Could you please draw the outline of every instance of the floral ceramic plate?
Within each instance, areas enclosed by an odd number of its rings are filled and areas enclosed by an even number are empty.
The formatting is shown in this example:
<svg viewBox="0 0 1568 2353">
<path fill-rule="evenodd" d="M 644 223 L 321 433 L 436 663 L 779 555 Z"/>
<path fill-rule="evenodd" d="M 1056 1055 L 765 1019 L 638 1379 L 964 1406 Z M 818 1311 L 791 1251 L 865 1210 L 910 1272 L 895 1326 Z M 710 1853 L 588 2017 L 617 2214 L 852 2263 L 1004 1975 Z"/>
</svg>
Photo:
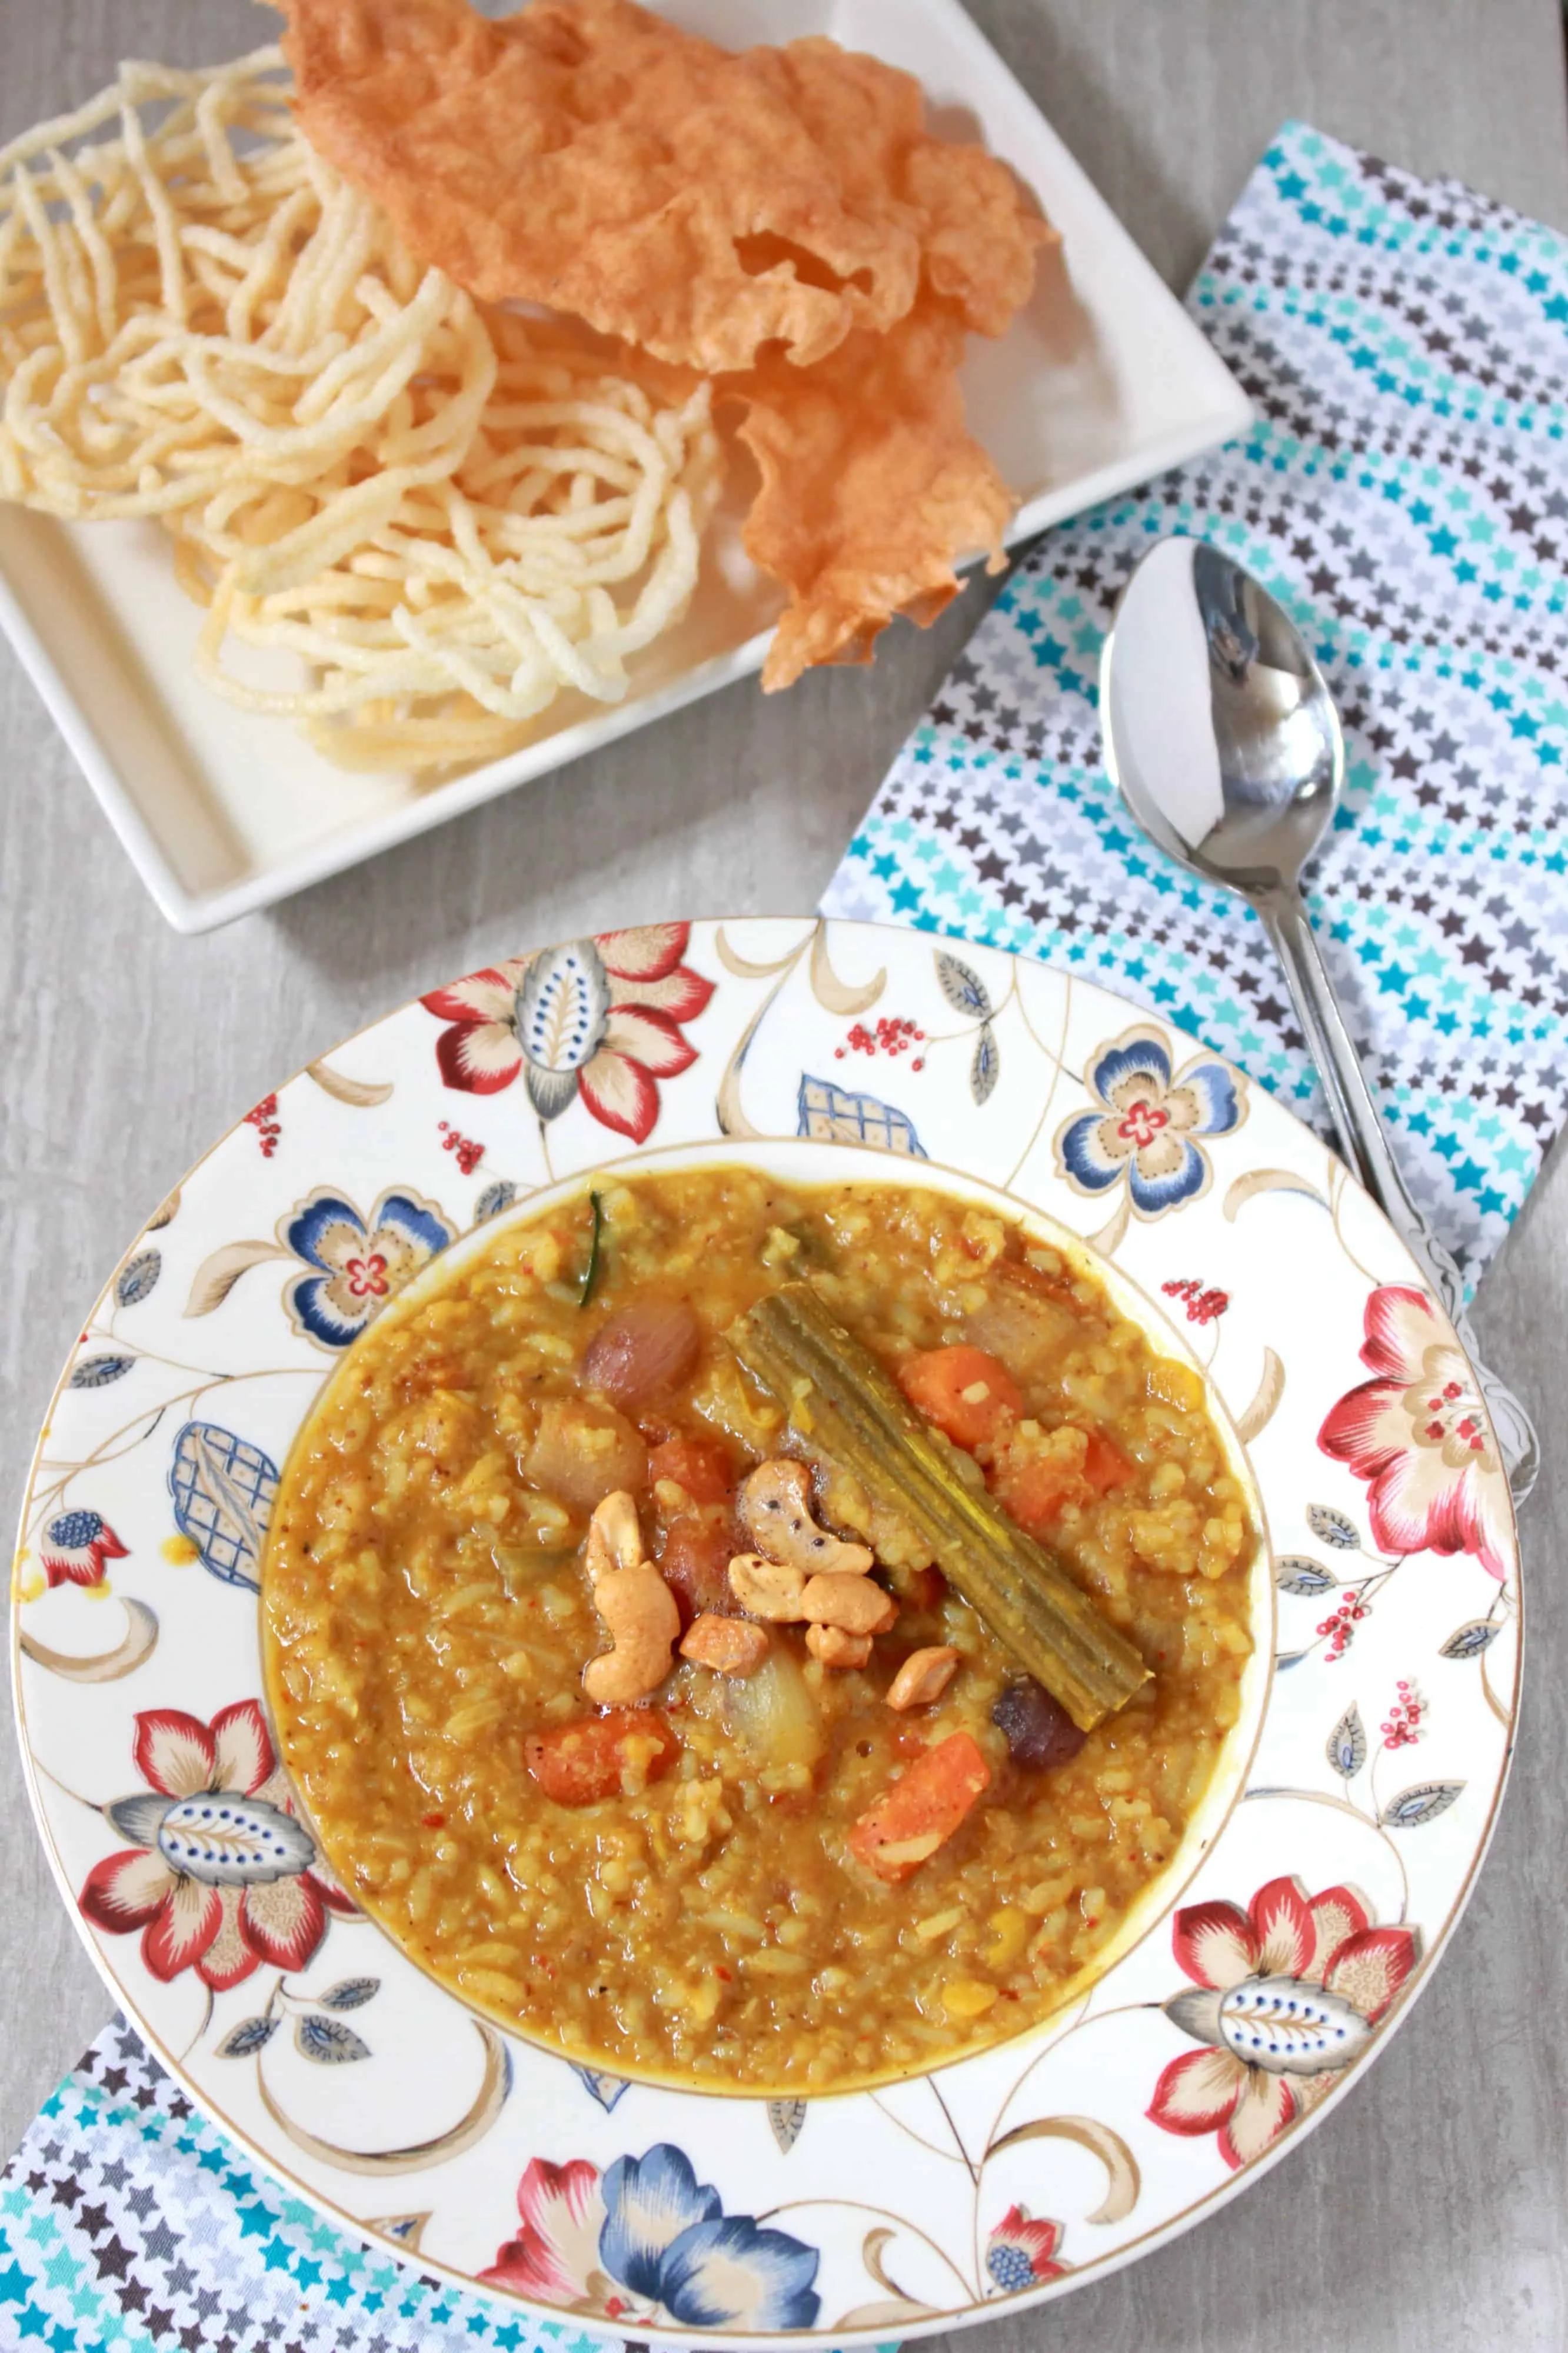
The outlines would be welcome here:
<svg viewBox="0 0 1568 2353">
<path fill-rule="evenodd" d="M 1063 2291 L 1198 2220 L 1338 2096 L 1410 2000 L 1459 1912 L 1488 1840 L 1506 1770 L 1520 1656 L 1516 1553 L 1508 1493 L 1468 1366 L 1390 1229 L 1317 1139 L 1236 1071 L 1114 997 L 1047 967 L 893 930 L 803 920 L 656 925 L 580 941 L 467 977 L 368 1029 L 249 1112 L 139 1234 L 91 1316 L 56 1398 L 31 1480 L 15 1579 L 16 1704 L 34 1803 L 62 1889 L 117 2000 L 196 2100 L 267 2165 L 332 2213 L 453 2276 L 641 2336 L 850 2342 L 931 2330 Z M 257 1569 L 281 1462 L 337 1355 L 435 1255 L 562 1179 L 670 1147 L 763 1159 L 903 1155 L 964 1188 L 989 1188 L 1091 1240 L 1162 1345 L 1204 1366 L 1248 1452 L 1270 1538 L 1252 1704 L 1207 1828 L 1161 1882 L 1131 1946 L 1079 2003 L 1019 2038 L 892 2088 L 803 2103 L 691 2094 L 588 2072 L 497 2029 L 418 1972 L 353 1908 L 294 1817 L 261 1705 Z M 255 1832 L 248 1861 L 212 1863 L 183 1830 L 226 1805 Z"/>
</svg>

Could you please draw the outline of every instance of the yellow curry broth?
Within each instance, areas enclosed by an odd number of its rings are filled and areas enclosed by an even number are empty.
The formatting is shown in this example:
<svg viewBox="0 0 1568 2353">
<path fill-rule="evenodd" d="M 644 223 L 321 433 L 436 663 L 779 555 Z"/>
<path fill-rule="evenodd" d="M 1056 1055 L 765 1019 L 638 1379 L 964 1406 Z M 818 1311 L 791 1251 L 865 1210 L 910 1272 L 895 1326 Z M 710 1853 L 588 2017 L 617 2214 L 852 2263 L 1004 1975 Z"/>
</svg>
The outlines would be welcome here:
<svg viewBox="0 0 1568 2353">
<path fill-rule="evenodd" d="M 578 1302 L 589 1228 L 583 1197 L 510 1228 L 355 1344 L 295 1449 L 275 1513 L 262 1591 L 268 1690 L 286 1758 L 333 1865 L 363 1905 L 421 1966 L 507 2024 L 595 2065 L 723 2088 L 819 2090 L 910 2072 L 1037 2021 L 1106 1952 L 1133 1905 L 1173 1855 L 1241 1709 L 1253 1529 L 1196 1378 L 1023 1229 L 924 1187 L 795 1187 L 733 1166 L 637 1176 L 604 1192 L 602 1263 L 590 1305 Z M 680 1746 L 671 1772 L 580 1808 L 546 1799 L 524 1766 L 525 1737 L 584 1715 L 583 1665 L 605 1645 L 579 1556 L 587 1505 L 541 1491 L 523 1471 L 547 1407 L 578 1395 L 574 1368 L 606 1317 L 648 1294 L 689 1300 L 704 1335 L 696 1371 L 642 1417 L 641 1438 L 721 1437 L 738 1471 L 776 1451 L 783 1417 L 740 1373 L 721 1335 L 763 1293 L 802 1274 L 889 1368 L 915 1349 L 973 1340 L 1004 1360 L 1024 1398 L 1019 1446 L 1047 1451 L 1069 1422 L 1102 1430 L 1132 1465 L 1127 1482 L 1060 1517 L 1054 1548 L 1155 1669 L 1153 1680 L 1067 1764 L 1039 1774 L 1014 1766 L 991 1707 L 1019 1669 L 967 1605 L 928 1573 L 911 1531 L 881 1521 L 844 1477 L 826 1480 L 823 1517 L 876 1542 L 881 1577 L 903 1605 L 863 1670 L 828 1670 L 808 1656 L 798 1626 L 773 1626 L 770 1662 L 747 1683 L 678 1661 L 658 1703 Z M 993 1784 L 952 1838 L 902 1884 L 883 1884 L 848 1854 L 847 1833 L 914 1754 L 959 1730 L 973 1736 Z M 935 1706 L 895 1715 L 883 1694 L 910 1651 L 949 1643 L 960 1667 Z M 650 1551 L 674 1513 L 730 1525 L 726 1504 L 697 1507 L 668 1484 L 637 1497 Z M 1032 1268 L 1034 1293 L 1006 1279 Z"/>
</svg>

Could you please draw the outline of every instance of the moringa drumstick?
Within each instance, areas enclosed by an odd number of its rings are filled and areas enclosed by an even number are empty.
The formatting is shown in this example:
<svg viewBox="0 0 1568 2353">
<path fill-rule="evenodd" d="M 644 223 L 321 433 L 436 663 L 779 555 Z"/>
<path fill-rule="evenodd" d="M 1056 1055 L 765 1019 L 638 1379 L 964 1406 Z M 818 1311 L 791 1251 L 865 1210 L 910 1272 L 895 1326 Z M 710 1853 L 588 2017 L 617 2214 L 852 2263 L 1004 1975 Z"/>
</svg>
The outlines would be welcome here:
<svg viewBox="0 0 1568 2353">
<path fill-rule="evenodd" d="M 729 1329 L 729 1340 L 742 1364 L 787 1410 L 792 1429 L 806 1454 L 824 1456 L 857 1479 L 875 1502 L 904 1520 L 929 1546 L 942 1571 L 994 1632 L 1086 1732 L 1124 1704 L 1150 1677 L 1140 1654 L 1046 1552 L 957 1473 L 945 1441 L 915 1413 L 875 1358 L 835 1320 L 809 1282 L 795 1282 L 763 1298 Z"/>
</svg>

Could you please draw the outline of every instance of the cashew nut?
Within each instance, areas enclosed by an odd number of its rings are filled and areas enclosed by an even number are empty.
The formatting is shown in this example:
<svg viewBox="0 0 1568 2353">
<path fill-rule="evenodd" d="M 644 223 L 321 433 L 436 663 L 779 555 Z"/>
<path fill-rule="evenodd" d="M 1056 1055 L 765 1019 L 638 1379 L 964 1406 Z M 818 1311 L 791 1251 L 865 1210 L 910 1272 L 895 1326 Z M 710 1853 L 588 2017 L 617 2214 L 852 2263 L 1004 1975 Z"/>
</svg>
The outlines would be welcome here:
<svg viewBox="0 0 1568 2353">
<path fill-rule="evenodd" d="M 722 1675 L 743 1679 L 754 1672 L 770 1652 L 770 1641 L 764 1627 L 748 1620 L 705 1611 L 695 1620 L 679 1644 L 680 1655 Z"/>
<path fill-rule="evenodd" d="M 636 1504 L 630 1493 L 621 1490 L 605 1496 L 592 1512 L 583 1558 L 592 1584 L 596 1587 L 601 1577 L 613 1568 L 638 1566 L 645 1557 Z"/>
<path fill-rule="evenodd" d="M 846 1669 L 864 1667 L 869 1658 L 872 1645 L 870 1635 L 852 1633 L 836 1626 L 814 1623 L 807 1627 L 805 1641 L 808 1651 L 826 1667 Z"/>
<path fill-rule="evenodd" d="M 613 1646 L 585 1663 L 582 1683 L 587 1697 L 599 1705 L 630 1705 L 651 1695 L 668 1677 L 680 1620 L 675 1600 L 656 1566 L 645 1560 L 635 1504 L 628 1493 L 617 1492 L 605 1498 L 594 1512 L 584 1553 L 596 1609 Z"/>
<path fill-rule="evenodd" d="M 844 1542 L 821 1528 L 813 1517 L 810 1476 L 806 1465 L 787 1457 L 763 1462 L 741 1485 L 738 1501 L 741 1518 L 761 1553 L 810 1574 L 819 1571 L 845 1575 L 867 1573 L 873 1566 L 874 1556 L 866 1546 Z"/>
<path fill-rule="evenodd" d="M 959 1664 L 959 1651 L 949 1646 L 933 1646 L 913 1651 L 900 1668 L 886 1694 L 887 1704 L 900 1712 L 934 1702 L 943 1692 Z"/>
<path fill-rule="evenodd" d="M 731 1587 L 745 1609 L 754 1617 L 776 1622 L 798 1621 L 806 1616 L 803 1599 L 808 1579 L 798 1567 L 775 1562 L 759 1554 L 742 1554 L 730 1560 L 728 1575 Z"/>
<path fill-rule="evenodd" d="M 899 1615 L 898 1605 L 885 1590 L 869 1578 L 857 1574 L 826 1573 L 812 1576 L 806 1583 L 802 1599 L 802 1613 L 816 1624 L 830 1626 L 856 1634 L 875 1635 L 890 1629 Z"/>
</svg>

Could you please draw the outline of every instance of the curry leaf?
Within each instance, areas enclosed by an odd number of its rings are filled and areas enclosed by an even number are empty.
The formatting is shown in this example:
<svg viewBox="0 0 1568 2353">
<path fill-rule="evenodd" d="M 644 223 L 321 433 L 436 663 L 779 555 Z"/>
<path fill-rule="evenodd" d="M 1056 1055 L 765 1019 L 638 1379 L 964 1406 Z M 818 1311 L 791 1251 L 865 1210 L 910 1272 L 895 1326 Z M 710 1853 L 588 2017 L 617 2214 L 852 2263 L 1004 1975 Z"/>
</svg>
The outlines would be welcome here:
<svg viewBox="0 0 1568 2353">
<path fill-rule="evenodd" d="M 600 1271 L 603 1222 L 602 1196 L 596 1191 L 591 1191 L 589 1197 L 591 1214 L 591 1229 L 588 1255 L 580 1287 L 578 1303 L 580 1307 L 586 1307 L 590 1301 Z"/>
</svg>

